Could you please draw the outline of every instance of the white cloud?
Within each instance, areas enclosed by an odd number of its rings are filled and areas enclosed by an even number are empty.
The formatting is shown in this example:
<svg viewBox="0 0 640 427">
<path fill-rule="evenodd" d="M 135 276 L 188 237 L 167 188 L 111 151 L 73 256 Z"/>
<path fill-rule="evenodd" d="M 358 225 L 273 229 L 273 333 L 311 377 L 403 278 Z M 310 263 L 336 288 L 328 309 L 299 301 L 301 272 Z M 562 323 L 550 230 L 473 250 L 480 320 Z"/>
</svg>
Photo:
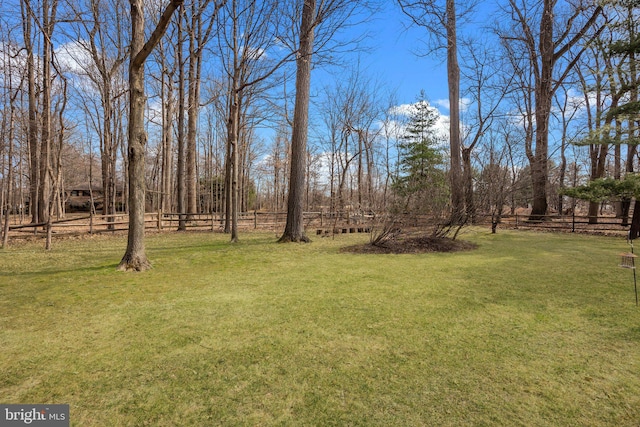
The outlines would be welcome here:
<svg viewBox="0 0 640 427">
<path fill-rule="evenodd" d="M 403 104 L 392 107 L 389 111 L 390 119 L 385 122 L 381 120 L 378 125 L 382 130 L 382 135 L 386 135 L 393 139 L 398 138 L 405 133 L 406 126 L 408 119 L 415 109 L 416 102 L 412 104 Z M 449 126 L 450 120 L 448 115 L 444 115 L 435 107 L 431 105 L 431 109 L 435 111 L 438 115 L 438 116 L 435 126 L 435 133 L 437 138 L 443 141 L 449 141 Z M 421 101 L 426 102 L 430 105 L 427 101 Z"/>
<path fill-rule="evenodd" d="M 448 110 L 450 109 L 450 103 L 448 99 L 439 99 L 434 101 L 435 105 L 437 105 L 442 108 Z"/>
<path fill-rule="evenodd" d="M 450 120 L 449 116 L 440 115 L 435 126 L 435 131 L 437 138 L 443 141 L 447 142 L 449 141 L 450 131 L 449 126 L 450 128 Z"/>
<path fill-rule="evenodd" d="M 9 81 L 11 80 L 11 83 L 14 87 L 18 85 L 21 80 L 21 72 L 26 66 L 26 54 L 16 46 L 3 43 L 0 43 L 0 52 L 2 53 L 0 56 L 0 70 L 3 70 L 0 74 L 0 84 L 8 88 L 10 85 Z"/>
<path fill-rule="evenodd" d="M 56 50 L 56 57 L 61 67 L 64 71 L 79 75 L 85 75 L 93 69 L 93 62 L 89 54 L 79 41 L 72 41 L 61 45 Z"/>
<path fill-rule="evenodd" d="M 412 112 L 415 104 L 402 104 L 400 105 L 391 107 L 388 113 L 392 116 L 401 116 L 408 117 Z"/>
<path fill-rule="evenodd" d="M 266 59 L 267 57 L 266 51 L 262 48 L 248 47 L 245 48 L 246 52 L 246 56 L 248 59 L 257 61 L 262 59 Z M 245 52 L 242 53 L 245 54 Z"/>
<path fill-rule="evenodd" d="M 464 97 L 460 99 L 459 103 L 460 111 L 464 112 L 473 104 L 473 102 L 470 98 Z M 439 99 L 434 101 L 434 104 L 446 110 L 450 110 L 450 103 L 448 99 Z"/>
</svg>

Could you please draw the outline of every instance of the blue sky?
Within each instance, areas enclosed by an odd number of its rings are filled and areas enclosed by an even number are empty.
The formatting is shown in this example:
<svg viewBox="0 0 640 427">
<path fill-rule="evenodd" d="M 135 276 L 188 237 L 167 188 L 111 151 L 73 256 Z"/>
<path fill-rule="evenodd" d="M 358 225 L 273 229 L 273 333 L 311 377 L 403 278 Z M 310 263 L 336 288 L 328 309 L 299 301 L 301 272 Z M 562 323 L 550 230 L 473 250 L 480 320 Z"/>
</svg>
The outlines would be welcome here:
<svg viewBox="0 0 640 427">
<path fill-rule="evenodd" d="M 427 33 L 425 28 L 407 27 L 410 19 L 403 14 L 396 1 L 382 1 L 382 9 L 372 20 L 352 29 L 355 33 L 369 32 L 371 36 L 367 43 L 371 49 L 369 53 L 361 55 L 360 60 L 363 68 L 395 90 L 400 104 L 414 103 L 421 90 L 425 91 L 428 100 L 434 105 L 438 105 L 437 100 L 448 100 L 446 64 L 444 60 L 444 51 L 440 51 L 438 56 L 417 56 L 416 51 L 424 51 L 423 41 Z M 487 33 L 486 27 L 496 15 L 492 11 L 498 3 L 494 1 L 479 1 L 470 15 L 472 22 L 465 22 L 458 20 L 458 33 Z M 448 109 L 438 106 L 442 114 L 448 115 Z M 462 2 L 457 7 L 464 7 Z"/>
<path fill-rule="evenodd" d="M 415 102 L 421 90 L 425 90 L 427 97 L 432 103 L 436 100 L 448 98 L 446 71 L 446 63 L 440 58 L 417 56 L 414 51 L 422 49 L 420 38 L 425 34 L 424 29 L 406 28 L 407 19 L 394 2 L 385 2 L 382 14 L 367 25 L 372 33 L 372 49 L 371 53 L 363 55 L 362 61 L 365 66 L 396 90 L 399 102 L 403 104 Z"/>
<path fill-rule="evenodd" d="M 315 67 L 312 76 L 312 93 L 327 85 L 332 86 L 332 80 L 340 79 L 352 64 L 359 62 L 359 68 L 365 75 L 385 86 L 390 92 L 394 92 L 399 104 L 415 103 L 422 89 L 431 103 L 439 99 L 448 99 L 446 65 L 442 58 L 418 56 L 414 53 L 422 47 L 421 37 L 425 35 L 425 30 L 421 28 L 406 28 L 408 20 L 394 1 L 384 1 L 380 12 L 366 21 L 350 28 L 337 36 L 341 41 L 359 39 L 364 34 L 369 35 L 362 43 L 364 51 L 355 50 L 343 54 L 344 67 L 319 65 Z M 448 114 L 448 110 L 441 108 L 441 114 Z"/>
</svg>

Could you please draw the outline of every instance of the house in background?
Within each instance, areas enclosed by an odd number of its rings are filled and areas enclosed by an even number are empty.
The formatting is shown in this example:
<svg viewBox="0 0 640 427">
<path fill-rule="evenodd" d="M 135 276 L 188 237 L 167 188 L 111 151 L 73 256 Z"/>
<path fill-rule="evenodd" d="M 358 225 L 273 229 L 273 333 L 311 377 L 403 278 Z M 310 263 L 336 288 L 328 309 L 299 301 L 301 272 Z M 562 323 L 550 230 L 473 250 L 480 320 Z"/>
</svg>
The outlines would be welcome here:
<svg viewBox="0 0 640 427">
<path fill-rule="evenodd" d="M 96 211 L 101 211 L 104 205 L 103 194 L 103 189 L 100 187 L 89 187 L 89 185 L 83 184 L 65 190 L 65 212 L 91 212 L 91 201 L 93 196 L 93 204 Z M 116 210 L 122 210 L 123 204 L 123 190 L 121 185 L 116 188 Z"/>
</svg>

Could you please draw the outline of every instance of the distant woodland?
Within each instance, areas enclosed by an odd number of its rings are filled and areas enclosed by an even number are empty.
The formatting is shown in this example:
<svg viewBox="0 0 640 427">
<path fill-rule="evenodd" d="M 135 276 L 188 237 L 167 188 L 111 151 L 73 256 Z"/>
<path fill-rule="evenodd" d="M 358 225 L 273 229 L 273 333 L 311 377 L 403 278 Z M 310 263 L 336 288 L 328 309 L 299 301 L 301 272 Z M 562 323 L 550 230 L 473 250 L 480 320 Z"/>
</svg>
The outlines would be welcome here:
<svg viewBox="0 0 640 427">
<path fill-rule="evenodd" d="M 420 212 L 468 222 L 477 216 L 526 208 L 533 219 L 574 210 L 576 201 L 563 191 L 601 178 L 621 180 L 638 169 L 638 128 L 640 124 L 637 62 L 640 2 L 629 0 L 495 0 L 491 18 L 481 14 L 487 6 L 451 0 L 415 1 L 397 0 L 394 5 L 413 34 L 423 34 L 415 40 L 416 54 L 438 56 L 447 70 L 450 115 L 442 116 L 430 101 L 427 69 L 424 90 L 409 104 L 399 104 L 392 82 L 377 81 L 375 71 L 360 68 L 357 58 L 376 45 L 367 30 L 380 16 L 384 4 L 374 1 L 330 0 L 6 0 L 1 3 L 0 32 L 0 199 L 2 222 L 12 213 L 26 222 L 43 223 L 78 210 L 92 210 L 105 215 L 136 210 L 181 213 L 185 222 L 193 213 L 216 212 L 226 217 L 225 232 L 234 233 L 234 217 L 245 211 L 285 211 L 294 219 L 301 211 Z M 629 215 L 630 197 L 610 201 L 617 216 Z M 302 239 L 295 220 L 286 233 L 292 241 Z M 591 200 L 587 213 L 596 213 L 603 205 Z"/>
</svg>

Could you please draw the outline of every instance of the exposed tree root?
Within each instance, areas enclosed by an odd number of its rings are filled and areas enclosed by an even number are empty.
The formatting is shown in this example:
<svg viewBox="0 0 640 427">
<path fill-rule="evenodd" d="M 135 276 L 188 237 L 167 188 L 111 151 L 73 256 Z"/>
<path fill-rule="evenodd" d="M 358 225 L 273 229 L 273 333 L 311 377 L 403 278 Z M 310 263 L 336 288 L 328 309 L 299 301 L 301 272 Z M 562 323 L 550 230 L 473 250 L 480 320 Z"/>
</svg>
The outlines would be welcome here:
<svg viewBox="0 0 640 427">
<path fill-rule="evenodd" d="M 306 235 L 302 234 L 301 236 L 292 236 L 288 234 L 284 234 L 278 241 L 278 243 L 311 243 L 311 239 L 309 239 Z"/>
<path fill-rule="evenodd" d="M 126 253 L 118 266 L 116 270 L 119 271 L 134 271 L 139 272 L 146 271 L 152 268 L 151 264 L 145 256 L 133 256 Z"/>
</svg>

